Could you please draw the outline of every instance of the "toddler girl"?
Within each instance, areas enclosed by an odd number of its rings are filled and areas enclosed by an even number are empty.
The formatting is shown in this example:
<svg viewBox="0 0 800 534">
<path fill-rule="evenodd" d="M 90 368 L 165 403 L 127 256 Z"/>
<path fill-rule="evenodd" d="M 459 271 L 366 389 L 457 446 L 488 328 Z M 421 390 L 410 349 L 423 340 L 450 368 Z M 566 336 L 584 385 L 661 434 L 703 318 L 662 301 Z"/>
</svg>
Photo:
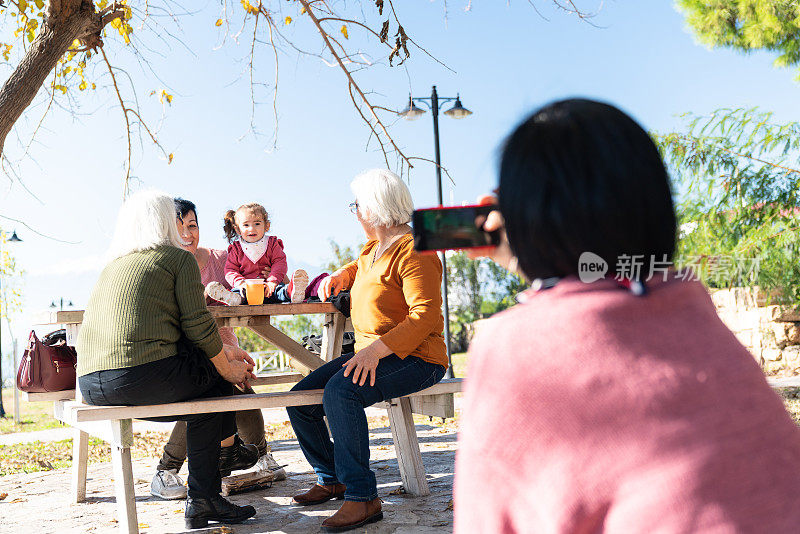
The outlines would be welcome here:
<svg viewBox="0 0 800 534">
<path fill-rule="evenodd" d="M 267 272 L 264 303 L 300 302 L 304 300 L 309 277 L 303 269 L 295 270 L 288 284 L 282 284 L 288 269 L 282 242 L 278 237 L 265 235 L 270 227 L 270 220 L 264 207 L 256 203 L 241 205 L 237 210 L 229 210 L 224 216 L 224 231 L 229 243 L 227 259 L 225 266 L 225 280 L 235 289 L 243 289 L 246 279 L 260 279 Z M 230 293 L 219 283 L 213 287 L 207 287 L 206 292 L 211 298 L 231 304 Z"/>
</svg>

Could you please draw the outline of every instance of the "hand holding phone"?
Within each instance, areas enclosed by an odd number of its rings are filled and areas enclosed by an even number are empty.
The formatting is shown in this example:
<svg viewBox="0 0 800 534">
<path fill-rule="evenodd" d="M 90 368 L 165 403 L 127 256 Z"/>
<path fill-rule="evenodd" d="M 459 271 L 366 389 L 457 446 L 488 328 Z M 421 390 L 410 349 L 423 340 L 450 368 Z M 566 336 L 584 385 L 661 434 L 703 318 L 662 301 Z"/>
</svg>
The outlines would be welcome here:
<svg viewBox="0 0 800 534">
<path fill-rule="evenodd" d="M 412 219 L 414 234 L 414 246 L 417 251 L 433 251 L 457 249 L 490 249 L 498 246 L 501 242 L 501 235 L 499 230 L 487 231 L 484 226 L 491 213 L 497 209 L 495 205 L 479 205 L 456 207 L 444 207 L 415 210 Z"/>
</svg>

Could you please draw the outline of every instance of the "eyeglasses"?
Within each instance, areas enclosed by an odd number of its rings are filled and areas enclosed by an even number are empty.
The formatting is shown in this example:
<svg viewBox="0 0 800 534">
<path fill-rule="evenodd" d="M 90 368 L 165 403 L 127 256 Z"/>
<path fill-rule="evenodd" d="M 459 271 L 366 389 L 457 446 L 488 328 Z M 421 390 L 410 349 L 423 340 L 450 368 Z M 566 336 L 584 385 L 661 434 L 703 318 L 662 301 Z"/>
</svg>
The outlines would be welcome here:
<svg viewBox="0 0 800 534">
<path fill-rule="evenodd" d="M 351 213 L 356 214 L 358 210 L 359 206 L 358 202 L 356 201 L 349 203 L 349 208 L 351 212 Z"/>
</svg>

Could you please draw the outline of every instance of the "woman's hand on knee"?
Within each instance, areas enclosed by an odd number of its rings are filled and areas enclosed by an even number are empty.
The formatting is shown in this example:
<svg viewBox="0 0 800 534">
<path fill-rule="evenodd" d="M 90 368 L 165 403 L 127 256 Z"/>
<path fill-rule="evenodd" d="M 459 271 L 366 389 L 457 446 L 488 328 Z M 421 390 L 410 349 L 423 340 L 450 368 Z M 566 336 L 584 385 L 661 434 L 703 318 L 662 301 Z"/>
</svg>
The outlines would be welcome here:
<svg viewBox="0 0 800 534">
<path fill-rule="evenodd" d="M 318 296 L 323 303 L 332 295 L 336 295 L 346 287 L 346 285 L 349 281 L 349 276 L 343 272 L 337 271 L 323 279 L 318 290 Z"/>
<path fill-rule="evenodd" d="M 344 370 L 344 377 L 348 377 L 352 371 L 352 383 L 363 387 L 369 377 L 369 385 L 374 387 L 376 378 L 376 369 L 381 358 L 391 354 L 391 350 L 379 339 L 357 352 L 353 357 L 343 364 Z"/>
</svg>

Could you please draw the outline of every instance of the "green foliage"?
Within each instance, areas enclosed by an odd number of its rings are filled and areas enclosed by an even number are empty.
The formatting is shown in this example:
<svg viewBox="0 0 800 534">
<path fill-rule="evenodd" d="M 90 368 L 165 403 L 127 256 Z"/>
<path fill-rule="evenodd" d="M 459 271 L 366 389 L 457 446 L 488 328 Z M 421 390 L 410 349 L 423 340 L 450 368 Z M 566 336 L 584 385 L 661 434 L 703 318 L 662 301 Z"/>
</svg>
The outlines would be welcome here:
<svg viewBox="0 0 800 534">
<path fill-rule="evenodd" d="M 458 251 L 447 255 L 448 289 L 450 316 L 451 345 L 454 351 L 465 350 L 471 326 L 474 321 L 501 311 L 515 304 L 515 296 L 529 285 L 520 277 L 507 271 L 488 258 L 470 259 L 464 251 Z"/>
<path fill-rule="evenodd" d="M 332 239 L 329 238 L 328 242 L 331 248 L 331 257 L 327 263 L 323 267 L 323 272 L 327 272 L 331 273 L 343 266 L 353 261 L 355 261 L 364 245 L 363 243 L 355 247 L 347 246 L 341 246 Z"/>
<path fill-rule="evenodd" d="M 297 342 L 301 342 L 303 337 L 313 334 L 319 335 L 322 330 L 322 316 L 318 315 L 297 315 L 284 318 L 273 320 L 275 326 Z M 254 332 L 248 328 L 243 328 L 235 327 L 234 331 L 239 341 L 240 348 L 248 352 L 279 352 L 279 349 L 259 336 Z"/>
<path fill-rule="evenodd" d="M 713 47 L 726 47 L 745 52 L 756 50 L 768 50 L 778 54 L 774 64 L 779 67 L 795 66 L 800 62 L 800 5 L 794 0 L 678 0 L 677 5 L 686 15 L 687 23 L 701 42 Z"/>
<path fill-rule="evenodd" d="M 17 0 L 0 9 L 0 20 L 2 24 L 0 32 L 0 54 L 7 63 L 18 64 L 43 25 L 47 11 L 47 3 L 43 0 Z M 86 67 L 101 56 L 90 51 L 84 51 L 80 42 L 76 40 L 69 51 L 60 59 L 50 80 L 50 89 L 56 95 L 66 95 L 72 88 L 82 92 L 88 89 L 95 90 L 98 86 L 91 80 Z M 131 24 L 133 13 L 124 0 L 118 3 L 125 11 L 125 17 L 112 20 L 103 31 L 103 36 L 119 35 L 126 45 L 130 45 L 133 28 Z M 109 0 L 95 0 L 94 4 L 97 12 L 101 11 L 110 5 Z"/>
<path fill-rule="evenodd" d="M 752 109 L 723 109 L 704 117 L 688 115 L 686 131 L 653 136 L 671 167 L 681 198 L 678 208 L 681 237 L 678 248 L 678 262 L 696 270 L 703 281 L 711 287 L 754 286 L 782 289 L 785 296 L 800 302 L 800 211 L 797 206 L 800 187 L 800 123 L 777 124 L 771 114 Z"/>
</svg>

